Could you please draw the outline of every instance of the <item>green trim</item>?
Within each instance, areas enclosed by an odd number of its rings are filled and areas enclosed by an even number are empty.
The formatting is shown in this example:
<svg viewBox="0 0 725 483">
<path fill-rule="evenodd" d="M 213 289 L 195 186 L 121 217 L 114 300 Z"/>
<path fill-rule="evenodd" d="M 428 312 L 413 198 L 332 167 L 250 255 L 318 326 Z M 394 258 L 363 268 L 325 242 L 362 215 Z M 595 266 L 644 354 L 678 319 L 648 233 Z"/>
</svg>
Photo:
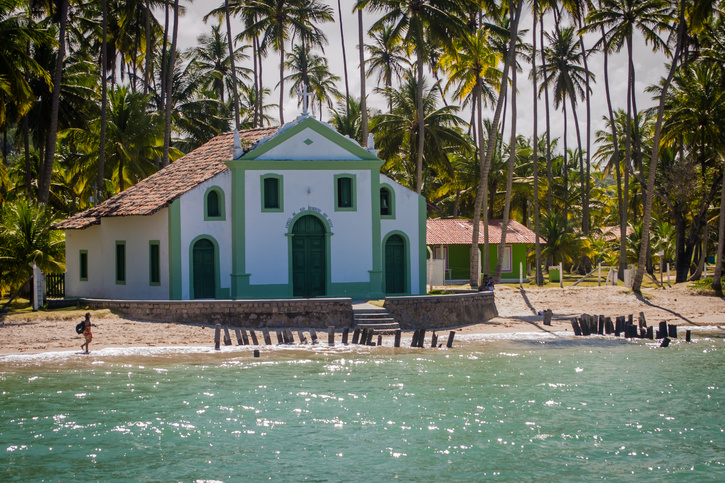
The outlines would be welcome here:
<svg viewBox="0 0 725 483">
<path fill-rule="evenodd" d="M 345 173 L 342 173 L 334 175 L 334 210 L 337 212 L 353 212 L 357 211 L 357 177 L 355 174 Z M 339 206 L 338 179 L 350 179 L 351 189 L 351 206 L 347 207 L 343 207 Z"/>
<path fill-rule="evenodd" d="M 419 226 L 418 241 L 419 282 L 418 294 L 427 294 L 427 267 L 426 258 L 427 250 L 426 246 L 427 216 L 427 206 L 425 198 L 421 195 L 418 195 L 418 224 Z"/>
<path fill-rule="evenodd" d="M 160 258 L 161 254 L 160 249 L 160 240 L 149 240 L 149 286 L 161 286 L 161 275 Z M 154 282 L 154 263 L 156 266 L 156 273 L 158 280 Z M 155 246 L 157 251 L 155 261 L 153 253 L 154 248 Z"/>
<path fill-rule="evenodd" d="M 206 191 L 204 195 L 204 221 L 223 221 L 226 219 L 225 208 L 225 195 L 223 189 L 218 186 L 210 186 Z M 211 192 L 216 192 L 218 198 L 218 202 L 219 216 L 209 216 L 208 211 L 208 197 Z"/>
<path fill-rule="evenodd" d="M 381 248 L 381 228 L 380 205 L 380 198 L 379 194 L 380 186 L 380 175 L 379 170 L 371 173 L 371 190 L 370 194 L 371 200 L 371 223 L 372 235 L 371 239 L 372 259 L 372 270 L 369 271 L 369 294 L 371 297 L 380 298 L 384 297 L 383 286 L 383 274 Z"/>
<path fill-rule="evenodd" d="M 355 142 L 343 136 L 330 127 L 312 118 L 308 117 L 286 128 L 282 127 L 275 136 L 258 147 L 245 154 L 241 159 L 249 160 L 258 158 L 306 129 L 310 129 L 357 157 L 363 160 L 377 160 L 378 158 Z"/>
<path fill-rule="evenodd" d="M 88 250 L 79 250 L 79 281 L 88 281 L 88 273 L 89 269 L 88 264 Z M 84 257 L 85 259 L 85 275 L 84 277 L 83 262 Z"/>
<path fill-rule="evenodd" d="M 169 296 L 170 300 L 182 300 L 182 273 L 181 250 L 181 226 L 180 201 L 178 198 L 168 206 L 168 237 L 169 273 Z"/>
<path fill-rule="evenodd" d="M 378 174 L 384 162 L 378 159 L 367 161 L 325 160 L 318 160 L 314 161 L 310 160 L 242 160 L 225 161 L 230 168 L 233 166 L 239 169 L 254 171 L 288 171 L 292 170 L 311 171 L 319 170 L 336 171 L 343 169 L 347 171 L 362 170 L 371 170 Z"/>
<path fill-rule="evenodd" d="M 127 278 L 127 265 L 126 240 L 116 240 L 115 245 L 114 260 L 115 258 L 115 283 L 118 285 L 125 285 Z M 122 256 L 122 266 L 119 265 L 119 253 L 123 255 Z M 122 251 L 120 253 L 119 251 L 119 247 L 122 247 Z"/>
<path fill-rule="evenodd" d="M 381 248 L 382 254 L 382 266 L 385 267 L 386 260 L 385 259 L 385 247 L 389 238 L 395 235 L 399 236 L 403 239 L 405 255 L 404 257 L 405 263 L 404 271 L 405 275 L 405 292 L 402 294 L 395 293 L 390 295 L 407 295 L 411 294 L 411 280 L 412 276 L 411 265 L 411 246 L 409 237 L 405 232 L 398 230 L 394 230 L 387 233 L 383 239 Z M 382 281 L 383 294 L 387 294 L 385 284 L 385 277 L 383 274 Z"/>
<path fill-rule="evenodd" d="M 250 274 L 246 273 L 245 248 L 246 248 L 245 233 L 245 170 L 237 161 L 227 162 L 231 172 L 231 194 L 232 198 L 231 209 L 231 225 L 232 235 L 231 244 L 232 256 L 231 279 L 231 298 L 235 299 L 246 298 L 248 289 Z"/>
<path fill-rule="evenodd" d="M 330 227 L 325 217 L 315 211 L 309 210 L 299 212 L 291 221 L 288 226 L 288 230 L 285 235 L 288 239 L 288 250 L 287 254 L 288 260 L 288 280 L 287 291 L 283 298 L 303 298 L 293 296 L 293 276 L 292 253 L 293 248 L 292 243 L 294 226 L 299 219 L 305 216 L 310 215 L 315 217 L 321 221 L 324 229 L 325 243 L 325 297 L 330 297 L 331 281 L 331 238 L 334 234 L 331 232 Z"/>
<path fill-rule="evenodd" d="M 377 209 L 381 219 L 395 219 L 396 215 L 395 191 L 392 186 L 386 183 L 381 183 L 378 196 L 378 200 L 379 199 L 384 188 L 389 194 L 388 204 L 389 212 L 388 216 L 381 213 L 382 208 Z"/>
<path fill-rule="evenodd" d="M 271 212 L 278 213 L 284 211 L 284 195 L 283 197 L 284 190 L 283 175 L 271 173 L 260 176 L 261 212 Z M 277 200 L 278 208 L 267 208 L 265 204 L 265 179 L 274 179 L 278 180 L 278 193 Z"/>
<path fill-rule="evenodd" d="M 229 298 L 229 289 L 222 289 L 220 285 L 220 255 L 219 245 L 215 238 L 210 235 L 203 234 L 194 238 L 189 245 L 189 296 L 190 300 L 194 300 L 194 258 L 193 260 L 194 245 L 200 240 L 205 239 L 210 241 L 214 246 L 215 254 L 214 258 L 215 282 L 215 299 L 225 299 Z"/>
</svg>

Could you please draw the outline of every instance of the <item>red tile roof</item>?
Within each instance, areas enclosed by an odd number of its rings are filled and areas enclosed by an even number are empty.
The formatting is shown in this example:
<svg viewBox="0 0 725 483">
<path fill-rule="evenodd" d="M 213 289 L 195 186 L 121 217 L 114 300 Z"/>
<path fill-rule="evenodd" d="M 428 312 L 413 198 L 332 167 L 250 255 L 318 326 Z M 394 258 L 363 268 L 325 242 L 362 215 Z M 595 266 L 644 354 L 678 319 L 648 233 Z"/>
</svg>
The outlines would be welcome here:
<svg viewBox="0 0 725 483">
<path fill-rule="evenodd" d="M 473 231 L 472 221 L 467 219 L 427 219 L 427 245 L 470 245 L 472 241 Z M 536 239 L 535 233 L 531 230 L 515 220 L 509 220 L 506 240 L 507 244 L 517 243 L 534 244 Z M 489 220 L 489 244 L 500 244 L 502 236 L 501 232 L 503 225 L 503 220 Z M 479 244 L 484 244 L 484 229 L 483 222 L 480 221 Z"/>
<path fill-rule="evenodd" d="M 151 215 L 168 206 L 182 195 L 200 184 L 228 169 L 225 161 L 233 159 L 234 151 L 234 134 L 230 132 L 219 135 L 195 150 L 133 186 L 95 207 L 73 216 L 55 225 L 54 229 L 83 229 L 100 222 L 102 217 L 123 216 L 140 216 Z M 270 127 L 240 131 L 240 138 L 244 152 L 248 151 L 264 138 L 277 133 L 278 127 Z"/>
</svg>

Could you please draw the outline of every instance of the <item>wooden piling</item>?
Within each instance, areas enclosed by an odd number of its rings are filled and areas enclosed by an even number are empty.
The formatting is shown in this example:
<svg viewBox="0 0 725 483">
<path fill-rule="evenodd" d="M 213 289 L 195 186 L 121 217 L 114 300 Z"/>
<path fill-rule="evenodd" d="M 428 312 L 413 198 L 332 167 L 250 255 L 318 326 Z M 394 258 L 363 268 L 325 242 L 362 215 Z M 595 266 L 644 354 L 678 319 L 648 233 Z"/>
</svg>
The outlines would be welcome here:
<svg viewBox="0 0 725 483">
<path fill-rule="evenodd" d="M 691 342 L 691 330 L 686 330 L 686 342 Z"/>
<path fill-rule="evenodd" d="M 453 342 L 455 335 L 455 331 L 450 331 L 447 343 L 447 348 L 451 348 L 453 344 Z"/>
<path fill-rule="evenodd" d="M 257 337 L 257 336 L 254 330 L 250 329 L 249 332 L 253 345 L 259 345 L 259 343 Z"/>
<path fill-rule="evenodd" d="M 606 320 L 604 315 L 599 315 L 598 318 L 598 329 L 597 333 L 600 335 L 604 335 L 605 331 L 605 320 Z"/>
<path fill-rule="evenodd" d="M 634 318 L 633 314 L 629 314 L 627 317 L 627 323 L 632 324 L 634 324 Z"/>
<path fill-rule="evenodd" d="M 551 326 L 552 314 L 553 314 L 551 310 L 550 309 L 546 309 L 543 313 L 543 325 L 547 326 Z"/>
<path fill-rule="evenodd" d="M 263 337 L 266 345 L 272 345 L 270 334 L 268 328 L 264 328 L 263 331 Z"/>
<path fill-rule="evenodd" d="M 576 336 L 581 336 L 582 332 L 578 321 L 576 317 L 571 319 L 571 324 L 573 329 Z"/>
<path fill-rule="evenodd" d="M 437 341 L 438 337 L 435 331 L 432 332 L 431 341 L 431 348 L 435 348 L 437 345 Z"/>
<path fill-rule="evenodd" d="M 395 332 L 394 347 L 398 348 L 400 347 L 402 331 L 401 329 L 397 329 Z"/>
<path fill-rule="evenodd" d="M 647 328 L 645 327 L 640 327 L 639 329 L 640 333 L 639 338 L 643 339 L 647 337 Z"/>
<path fill-rule="evenodd" d="M 246 329 L 241 329 L 242 340 L 244 345 L 249 345 L 249 340 Z"/>
<path fill-rule="evenodd" d="M 255 349 L 253 354 L 254 358 L 258 358 L 260 357 L 260 353 L 259 349 Z"/>
<path fill-rule="evenodd" d="M 358 344 L 360 334 L 360 330 L 359 328 L 355 328 L 353 332 L 352 344 Z"/>
<path fill-rule="evenodd" d="M 291 344 L 294 344 L 294 336 L 291 330 L 289 329 L 285 329 L 285 332 L 284 332 L 286 336 L 287 342 Z"/>
<path fill-rule="evenodd" d="M 361 332 L 359 343 L 361 345 L 365 345 L 367 342 L 368 333 L 368 329 L 367 328 L 363 328 Z"/>
<path fill-rule="evenodd" d="M 419 335 L 418 342 L 418 346 L 419 348 L 423 348 L 424 346 L 425 336 L 426 330 L 424 329 L 420 329 L 421 331 Z"/>
<path fill-rule="evenodd" d="M 382 345 L 382 334 L 378 334 L 377 343 L 377 345 L 378 347 Z"/>
<path fill-rule="evenodd" d="M 623 316 L 618 316 L 615 321 L 615 336 L 619 337 L 622 332 L 624 329 L 625 317 Z"/>
<path fill-rule="evenodd" d="M 221 324 L 216 323 L 218 324 L 215 324 L 215 335 L 214 339 L 215 345 L 215 350 L 220 350 L 221 330 Z"/>
<path fill-rule="evenodd" d="M 654 327 L 652 326 L 650 326 L 646 328 L 647 332 L 646 337 L 653 340 L 654 338 Z"/>
<path fill-rule="evenodd" d="M 230 334 L 228 326 L 224 326 L 224 344 L 225 346 L 229 346 L 232 345 L 231 337 Z"/>
<path fill-rule="evenodd" d="M 243 345 L 243 341 L 240 330 L 241 329 L 237 328 L 235 329 L 235 333 L 237 340 L 239 346 Z"/>
<path fill-rule="evenodd" d="M 605 334 L 609 335 L 610 334 L 614 333 L 614 325 L 612 321 L 611 317 L 606 317 L 605 320 Z"/>
<path fill-rule="evenodd" d="M 657 332 L 656 338 L 658 339 L 662 339 L 666 337 L 667 335 L 667 325 L 666 321 L 661 321 L 659 324 L 659 329 Z"/>
<path fill-rule="evenodd" d="M 411 347 L 417 347 L 418 343 L 419 331 L 419 329 L 416 329 L 413 334 L 411 342 Z"/>
<path fill-rule="evenodd" d="M 673 324 L 669 324 L 671 325 L 668 325 L 668 336 L 671 338 L 678 338 L 677 333 L 677 325 Z"/>
<path fill-rule="evenodd" d="M 375 333 L 375 330 L 373 329 L 369 329 L 368 332 L 367 338 L 365 342 L 365 345 L 372 346 L 373 344 L 373 340 L 372 340 Z"/>
<path fill-rule="evenodd" d="M 306 344 L 307 340 L 304 334 L 303 330 L 299 329 L 298 332 L 298 337 L 301 345 L 302 344 Z"/>
<path fill-rule="evenodd" d="M 345 345 L 348 345 L 349 327 L 348 329 L 347 327 L 343 329 L 342 339 L 342 343 Z"/>
<path fill-rule="evenodd" d="M 670 342 L 670 340 L 668 337 L 664 337 L 661 343 L 660 347 L 668 347 Z"/>
<path fill-rule="evenodd" d="M 328 326 L 328 345 L 330 346 L 334 346 L 335 342 L 334 337 L 335 331 L 335 327 L 333 326 Z"/>
<path fill-rule="evenodd" d="M 281 331 L 280 330 L 276 330 L 277 341 L 278 345 L 284 344 L 285 343 L 283 335 Z"/>
<path fill-rule="evenodd" d="M 647 326 L 646 319 L 644 313 L 645 312 L 640 312 L 639 315 L 639 327 L 643 327 L 646 328 Z"/>
<path fill-rule="evenodd" d="M 578 319 L 578 320 L 581 332 L 581 335 L 585 336 L 589 336 L 591 334 L 589 325 L 588 316 L 589 315 L 583 314 L 582 315 L 580 319 Z"/>
<path fill-rule="evenodd" d="M 317 336 L 316 331 L 313 327 L 312 329 L 311 327 L 310 332 L 312 343 L 312 345 L 314 345 L 318 343 L 318 338 Z"/>
</svg>

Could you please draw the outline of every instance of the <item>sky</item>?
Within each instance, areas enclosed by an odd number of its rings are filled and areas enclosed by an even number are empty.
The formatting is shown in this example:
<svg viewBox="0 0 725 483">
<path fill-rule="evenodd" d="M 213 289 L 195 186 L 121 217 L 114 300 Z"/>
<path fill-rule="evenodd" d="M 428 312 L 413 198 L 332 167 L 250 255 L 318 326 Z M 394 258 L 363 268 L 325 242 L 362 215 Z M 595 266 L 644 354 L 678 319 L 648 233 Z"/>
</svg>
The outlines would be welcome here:
<svg viewBox="0 0 725 483">
<path fill-rule="evenodd" d="M 654 53 L 641 37 L 637 36 L 634 43 L 634 60 L 636 76 L 637 108 L 642 110 L 654 105 L 651 95 L 645 92 L 646 87 L 656 83 L 667 74 L 666 58 L 662 52 Z M 184 49 L 196 46 L 198 36 L 209 33 L 214 20 L 204 23 L 203 18 L 209 11 L 223 4 L 221 0 L 197 0 L 190 4 L 182 0 L 181 4 L 186 7 L 186 14 L 181 18 L 179 26 L 179 47 Z M 357 14 L 352 12 L 354 0 L 340 0 L 342 7 L 342 18 L 351 95 L 360 98 L 360 80 L 358 56 L 358 35 Z M 589 67 L 596 79 L 591 97 L 592 117 L 592 155 L 596 149 L 594 145 L 595 131 L 607 128 L 602 118 L 608 113 L 604 88 L 603 57 L 599 52 L 589 56 Z M 332 7 L 336 21 L 322 26 L 329 42 L 324 51 L 331 71 L 341 79 L 337 89 L 344 93 L 344 83 L 340 26 L 339 28 L 337 0 L 322 0 Z M 529 77 L 530 65 L 523 65 L 523 71 L 518 76 L 518 89 L 517 132 L 530 138 L 533 132 L 533 88 Z M 614 110 L 626 106 L 627 56 L 623 53 L 610 55 L 609 64 L 610 88 Z M 265 86 L 271 88 L 275 87 L 279 79 L 279 63 L 277 55 L 270 55 L 264 63 Z M 368 107 L 386 110 L 384 98 L 374 92 L 376 78 L 368 78 L 366 82 L 368 95 Z M 297 98 L 286 98 L 284 109 L 285 122 L 289 122 L 301 113 Z M 552 103 L 551 128 L 553 138 L 563 136 L 563 119 L 561 111 L 554 112 Z M 586 106 L 582 100 L 577 107 L 583 144 L 586 130 Z M 538 101 L 539 135 L 543 133 L 545 126 L 544 102 L 543 97 Z M 532 15 L 524 13 L 520 28 L 529 30 L 525 38 L 531 42 Z M 571 113 L 567 138 L 569 147 L 573 147 L 577 141 Z M 363 22 L 367 31 L 377 18 L 366 11 Z M 279 100 L 279 93 L 275 88 L 266 102 L 276 104 Z M 599 36 L 586 35 L 584 40 L 587 48 L 591 47 Z M 233 36 L 241 32 L 241 24 L 232 20 Z M 465 120 L 470 120 L 470 112 L 462 111 L 459 115 Z M 269 114 L 278 120 L 278 109 Z M 512 116 L 509 111 L 506 115 L 507 126 Z M 326 113 L 321 120 L 328 121 L 330 116 Z M 372 41 L 366 36 L 366 43 Z M 449 99 L 449 103 L 457 103 Z"/>
</svg>

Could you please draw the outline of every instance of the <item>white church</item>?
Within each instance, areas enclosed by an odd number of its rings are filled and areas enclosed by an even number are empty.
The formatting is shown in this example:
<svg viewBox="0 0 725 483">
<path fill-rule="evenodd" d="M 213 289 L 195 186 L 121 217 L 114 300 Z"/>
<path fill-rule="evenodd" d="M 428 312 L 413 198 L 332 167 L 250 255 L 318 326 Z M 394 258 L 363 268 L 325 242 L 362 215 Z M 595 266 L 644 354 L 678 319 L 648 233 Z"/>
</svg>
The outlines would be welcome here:
<svg viewBox="0 0 725 483">
<path fill-rule="evenodd" d="M 66 296 L 123 300 L 276 299 L 321 297 L 381 298 L 386 295 L 409 295 L 426 293 L 426 207 L 424 198 L 379 173 L 383 162 L 372 149 L 367 149 L 303 112 L 303 116 L 281 127 L 263 128 L 223 134 L 104 203 L 64 220 L 54 227 L 66 233 Z"/>
</svg>

